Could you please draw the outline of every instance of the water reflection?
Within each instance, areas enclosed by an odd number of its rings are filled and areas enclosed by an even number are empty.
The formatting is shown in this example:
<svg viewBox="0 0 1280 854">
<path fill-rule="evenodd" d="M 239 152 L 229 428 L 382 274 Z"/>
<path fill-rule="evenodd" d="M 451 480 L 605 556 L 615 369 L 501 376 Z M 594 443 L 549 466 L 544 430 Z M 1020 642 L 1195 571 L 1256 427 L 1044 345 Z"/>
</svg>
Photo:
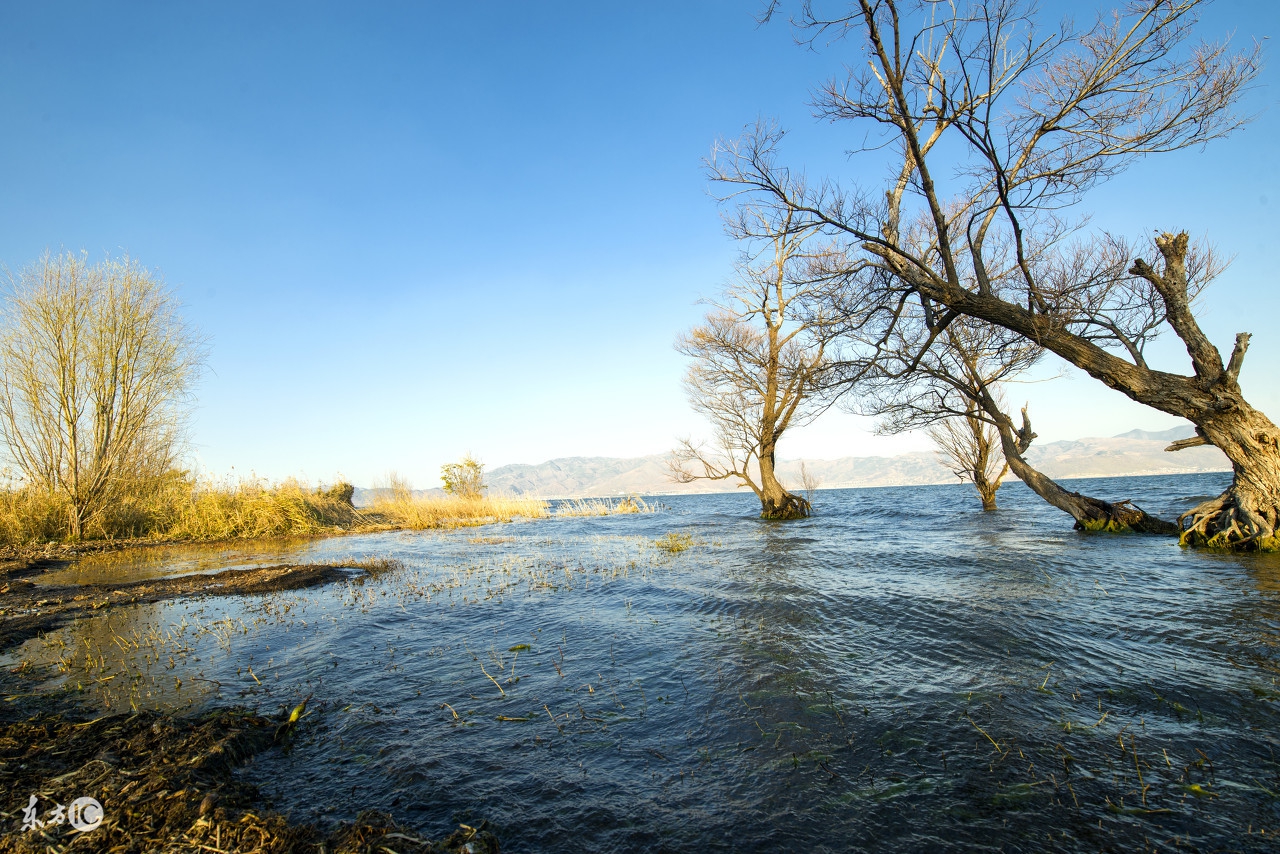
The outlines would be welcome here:
<svg viewBox="0 0 1280 854">
<path fill-rule="evenodd" d="M 200 622 L 182 618 L 175 622 L 172 607 L 157 603 L 115 608 L 31 640 L 3 656 L 2 666 L 22 666 L 46 674 L 40 690 L 75 692 L 92 705 L 107 711 L 185 708 L 205 702 L 214 694 L 215 685 L 203 679 L 192 667 L 194 650 L 202 632 Z"/>
<path fill-rule="evenodd" d="M 87 556 L 59 570 L 42 574 L 34 579 L 40 584 L 52 586 L 62 585 L 124 583 L 193 574 L 211 574 L 227 569 L 246 569 L 297 562 L 317 545 L 315 541 L 303 540 L 291 541 L 280 540 L 238 545 L 161 545 L 101 553 Z"/>
</svg>

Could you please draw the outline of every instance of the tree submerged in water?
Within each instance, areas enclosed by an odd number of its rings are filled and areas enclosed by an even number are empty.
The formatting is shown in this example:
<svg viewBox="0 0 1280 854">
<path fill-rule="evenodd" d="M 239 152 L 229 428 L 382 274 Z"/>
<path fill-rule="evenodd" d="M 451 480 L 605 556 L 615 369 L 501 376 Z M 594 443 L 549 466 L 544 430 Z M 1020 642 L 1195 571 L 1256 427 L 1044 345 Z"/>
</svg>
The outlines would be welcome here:
<svg viewBox="0 0 1280 854">
<path fill-rule="evenodd" d="M 676 482 L 735 479 L 753 491 L 761 502 L 763 518 L 784 520 L 807 517 L 812 512 L 809 500 L 786 489 L 776 475 L 776 449 L 787 429 L 809 422 L 829 405 L 821 393 L 829 366 L 825 353 L 828 328 L 814 299 L 829 263 L 826 248 L 811 245 L 816 227 L 799 227 L 795 211 L 786 205 L 742 205 L 727 222 L 728 232 L 748 245 L 738 266 L 736 281 L 697 327 L 677 339 L 676 349 L 693 360 L 683 381 L 693 408 L 710 419 L 717 439 L 711 450 L 686 438 L 669 458 L 669 471 Z"/>
<path fill-rule="evenodd" d="M 1193 422 L 1198 436 L 1169 450 L 1207 443 L 1219 447 L 1233 464 L 1234 480 L 1227 492 L 1182 514 L 1179 529 L 1186 544 L 1249 549 L 1280 548 L 1280 428 L 1247 401 L 1238 382 L 1250 336 L 1240 332 L 1227 359 L 1207 337 L 1192 311 L 1196 298 L 1221 267 L 1181 231 L 1157 233 L 1151 251 L 1106 233 L 1086 232 L 1087 217 L 1066 218 L 1089 190 L 1146 155 L 1198 146 L 1231 133 L 1246 121 L 1233 109 L 1260 69 L 1260 50 L 1230 51 L 1225 42 L 1192 42 L 1200 0 L 1145 0 L 1097 17 L 1091 26 L 1038 27 L 1034 3 L 1006 0 L 960 4 L 861 0 L 830 16 L 807 1 L 794 21 L 810 41 L 848 39 L 861 53 L 845 78 L 831 81 L 820 90 L 814 107 L 828 120 L 862 124 L 873 134 L 855 156 L 886 163 L 883 183 L 850 189 L 835 183 L 799 183 L 776 160 L 782 133 L 765 127 L 736 145 L 738 153 L 716 177 L 734 190 L 786 204 L 797 212 L 797 227 L 816 227 L 841 244 L 845 276 L 839 304 L 868 343 L 894 338 L 905 324 L 920 328 L 900 337 L 920 344 L 910 363 L 920 363 L 958 318 L 966 317 L 1012 331 L 1136 401 Z M 1190 375 L 1160 369 L 1147 362 L 1146 344 L 1167 330 L 1180 338 L 1190 362 Z"/>
</svg>

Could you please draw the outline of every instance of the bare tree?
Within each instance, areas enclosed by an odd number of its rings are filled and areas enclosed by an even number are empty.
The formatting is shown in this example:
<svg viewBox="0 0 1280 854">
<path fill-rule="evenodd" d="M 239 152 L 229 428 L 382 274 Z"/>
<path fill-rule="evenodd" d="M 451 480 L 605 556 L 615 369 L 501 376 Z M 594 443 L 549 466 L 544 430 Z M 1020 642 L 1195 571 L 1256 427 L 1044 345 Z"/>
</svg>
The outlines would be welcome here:
<svg viewBox="0 0 1280 854">
<path fill-rule="evenodd" d="M 821 477 L 815 472 L 809 469 L 805 461 L 801 460 L 799 463 L 799 468 L 798 472 L 800 480 L 801 489 L 804 494 L 804 498 L 811 505 L 818 489 L 821 487 L 822 481 Z"/>
<path fill-rule="evenodd" d="M 76 541 L 108 506 L 141 481 L 169 470 L 175 461 L 192 386 L 205 357 L 201 339 L 180 317 L 175 299 L 160 280 L 128 257 L 91 266 L 85 257 L 69 253 L 45 257 L 9 280 L 0 330 L 0 434 L 15 465 L 29 484 L 65 499 L 69 508 L 69 532 Z"/>
<path fill-rule="evenodd" d="M 1110 502 L 1068 490 L 1027 463 L 1024 456 L 1036 435 L 1032 430 L 1026 406 L 1022 410 L 1022 426 L 1016 430 L 1012 420 L 989 392 L 989 388 L 980 391 L 984 413 L 997 428 L 1005 461 L 1016 476 L 1051 505 L 1069 514 L 1076 520 L 1075 527 L 1082 530 L 1132 532 L 1169 535 L 1179 533 L 1179 526 L 1148 514 L 1129 500 Z"/>
<path fill-rule="evenodd" d="M 960 479 L 973 484 L 980 497 L 983 511 L 997 510 L 996 493 L 1009 469 L 999 446 L 999 436 L 995 427 L 982 417 L 980 408 L 975 405 L 963 416 L 947 418 L 930 426 L 926 431 L 937 447 L 944 465 Z"/>
<path fill-rule="evenodd" d="M 777 445 L 789 428 L 808 422 L 827 406 L 821 396 L 826 369 L 826 328 L 822 313 L 807 305 L 830 262 L 826 249 L 811 246 L 816 227 L 797 227 L 795 212 L 787 205 L 742 206 L 728 224 L 728 231 L 749 245 L 739 264 L 735 282 L 699 325 L 677 339 L 676 350 L 693 359 L 684 381 L 692 406 L 711 421 L 717 439 L 711 450 L 684 439 L 669 460 L 672 477 L 678 481 L 737 479 L 760 498 L 763 518 L 786 519 L 808 516 L 812 509 L 808 500 L 784 489 L 775 472 Z"/>
<path fill-rule="evenodd" d="M 929 327 L 905 307 L 889 336 L 876 340 L 872 356 L 836 363 L 843 376 L 852 375 L 856 395 L 846 396 L 846 408 L 880 418 L 879 432 L 894 433 L 942 424 L 956 425 L 943 436 L 954 473 L 974 483 L 989 510 L 982 482 L 990 487 L 992 503 L 1002 466 L 994 461 L 997 457 L 1046 502 L 1072 516 L 1078 529 L 1176 534 L 1177 526 L 1151 516 L 1128 501 L 1111 502 L 1067 490 L 1030 465 L 1024 456 L 1034 436 L 1024 407 L 1022 428 L 1018 430 L 1005 410 L 1000 388 L 1036 363 L 1045 352 L 1034 343 L 1007 329 L 963 316 L 956 318 L 931 346 L 922 346 L 921 339 L 930 335 Z M 843 342 L 851 341 L 854 354 L 869 352 L 860 328 L 846 321 Z"/>
<path fill-rule="evenodd" d="M 1017 333 L 1137 401 L 1194 422 L 1199 443 L 1217 445 L 1234 464 L 1234 484 L 1222 495 L 1183 514 L 1184 542 L 1219 546 L 1276 548 L 1280 517 L 1280 429 L 1245 400 L 1237 380 L 1251 336 L 1240 332 L 1228 360 L 1205 335 L 1191 310 L 1196 296 L 1220 269 L 1211 253 L 1194 247 L 1185 233 L 1159 233 L 1153 241 L 1156 258 L 1112 235 L 1086 232 L 1084 219 L 1065 215 L 1094 186 L 1145 155 L 1182 149 L 1222 137 L 1245 122 L 1232 108 L 1259 72 L 1259 49 L 1232 53 L 1225 43 L 1191 43 L 1200 0 L 1140 0 L 1077 30 L 1068 22 L 1046 30 L 1037 27 L 1032 3 L 1008 0 L 954 4 L 898 0 L 860 0 L 838 15 L 824 15 L 813 2 L 805 4 L 797 20 L 811 39 L 855 35 L 864 53 L 848 76 L 825 85 L 815 106 L 826 119 L 864 123 L 884 135 L 863 156 L 892 156 L 882 189 L 800 185 L 775 160 L 780 134 L 767 128 L 724 150 L 719 177 L 736 189 L 783 200 L 845 242 L 849 295 L 867 324 L 890 336 L 899 323 L 922 323 L 927 335 L 909 337 L 930 349 L 959 316 L 973 317 Z M 1171 330 L 1185 345 L 1192 372 L 1181 375 L 1149 365 L 1144 346 L 1163 330 Z"/>
</svg>

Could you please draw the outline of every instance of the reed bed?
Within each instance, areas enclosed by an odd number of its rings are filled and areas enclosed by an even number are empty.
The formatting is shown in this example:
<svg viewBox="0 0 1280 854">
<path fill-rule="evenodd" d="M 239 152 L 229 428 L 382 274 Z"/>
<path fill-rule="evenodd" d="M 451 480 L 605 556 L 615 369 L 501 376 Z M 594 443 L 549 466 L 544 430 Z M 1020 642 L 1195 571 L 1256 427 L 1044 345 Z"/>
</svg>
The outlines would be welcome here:
<svg viewBox="0 0 1280 854">
<path fill-rule="evenodd" d="M 220 540 L 224 539 L 314 535 L 348 529 L 360 520 L 349 499 L 344 500 L 340 490 L 313 489 L 293 479 L 274 485 L 257 480 L 248 480 L 232 483 L 198 485 L 173 505 L 171 516 L 159 531 L 165 537 L 186 540 Z"/>
<path fill-rule="evenodd" d="M 180 471 L 126 485 L 104 512 L 88 520 L 83 532 L 84 540 L 170 540 L 203 541 L 264 537 L 311 536 L 358 528 L 363 521 L 351 503 L 353 487 L 344 483 L 315 488 L 292 478 L 276 484 L 257 478 L 217 481 L 201 479 Z M 69 506 L 63 497 L 28 487 L 16 488 L 0 489 L 0 546 L 20 547 L 70 540 Z"/>
<path fill-rule="evenodd" d="M 68 518 L 68 508 L 64 502 L 39 490 L 8 488 L 0 491 L 0 546 L 15 546 L 59 540 L 65 536 Z"/>
<path fill-rule="evenodd" d="M 372 503 L 359 509 L 352 505 L 354 488 L 346 483 L 315 487 L 293 478 L 274 483 L 256 477 L 218 480 L 202 479 L 185 472 L 173 472 L 123 488 L 108 510 L 85 523 L 84 540 L 157 540 L 203 542 L 222 540 L 320 536 L 329 534 L 402 528 L 411 530 L 450 529 L 523 519 L 590 517 L 660 512 L 662 506 L 632 495 L 621 499 L 593 498 L 561 502 L 554 507 L 543 499 L 511 496 L 424 496 L 414 493 L 405 481 L 393 476 L 389 486 L 374 490 Z M 69 509 L 63 497 L 12 485 L 0 488 L 0 547 L 28 547 L 70 540 Z"/>
<path fill-rule="evenodd" d="M 549 517 L 548 506 L 542 499 L 502 496 L 469 498 L 457 497 L 416 497 L 406 490 L 396 490 L 389 495 L 381 496 L 360 511 L 368 523 L 415 530 L 446 529 L 481 525 L 493 522 L 509 522 L 517 518 L 533 519 Z"/>
<path fill-rule="evenodd" d="M 638 496 L 629 496 L 618 500 L 612 500 L 605 498 L 581 498 L 561 503 L 557 508 L 554 515 L 558 517 L 588 517 L 624 514 L 645 514 L 659 512 L 660 505 L 647 503 Z"/>
</svg>

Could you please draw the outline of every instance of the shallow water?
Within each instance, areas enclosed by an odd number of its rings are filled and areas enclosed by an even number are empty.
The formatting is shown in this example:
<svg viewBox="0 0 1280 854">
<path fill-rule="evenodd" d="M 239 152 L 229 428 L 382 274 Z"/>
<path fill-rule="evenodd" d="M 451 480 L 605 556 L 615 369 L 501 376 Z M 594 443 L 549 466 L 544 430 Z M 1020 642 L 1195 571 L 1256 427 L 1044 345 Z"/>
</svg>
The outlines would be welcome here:
<svg viewBox="0 0 1280 854">
<path fill-rule="evenodd" d="M 221 558 L 235 565 L 370 556 L 399 557 L 406 568 L 375 579 L 286 594 L 150 606 L 84 621 L 6 657 L 102 706 L 246 703 L 276 713 L 314 695 L 292 749 L 261 754 L 244 772 L 294 819 L 329 822 L 375 807 L 431 834 L 487 818 L 509 851 L 856 850 L 1269 850 L 1280 827 L 1280 667 L 1280 558 L 1193 553 L 1163 539 L 1074 533 L 1066 518 L 1015 483 L 1001 490 L 1002 510 L 983 515 L 972 492 L 958 486 L 821 491 L 813 519 L 783 524 L 758 521 L 750 495 L 677 497 L 659 514 L 535 521 L 441 533 L 402 533 L 340 538 Z M 1224 474 L 1072 482 L 1075 488 L 1168 516 L 1226 485 Z M 693 535 L 693 547 L 673 554 L 654 544 L 671 531 Z M 154 550 L 138 569 L 116 560 L 117 572 L 161 572 Z M 183 566 L 217 567 L 174 553 Z"/>
</svg>

